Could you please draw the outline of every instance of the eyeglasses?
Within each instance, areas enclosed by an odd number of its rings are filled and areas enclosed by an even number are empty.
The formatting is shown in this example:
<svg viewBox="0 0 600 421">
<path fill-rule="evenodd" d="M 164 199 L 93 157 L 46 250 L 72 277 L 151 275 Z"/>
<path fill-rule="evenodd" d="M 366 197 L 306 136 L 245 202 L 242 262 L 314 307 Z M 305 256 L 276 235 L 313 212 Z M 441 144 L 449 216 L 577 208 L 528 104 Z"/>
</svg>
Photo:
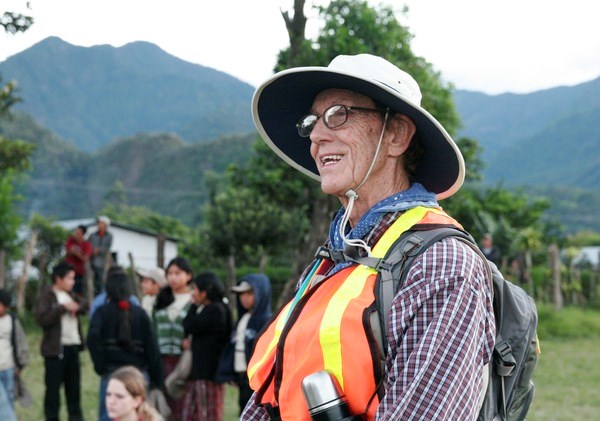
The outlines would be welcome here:
<svg viewBox="0 0 600 421">
<path fill-rule="evenodd" d="M 319 118 L 323 117 L 323 120 L 326 127 L 333 129 L 342 126 L 347 121 L 349 112 L 352 111 L 375 112 L 380 113 L 386 113 L 386 110 L 340 105 L 333 105 L 324 111 L 323 115 L 313 114 L 308 114 L 301 118 L 296 125 L 298 132 L 301 137 L 309 137 L 315 126 Z"/>
</svg>

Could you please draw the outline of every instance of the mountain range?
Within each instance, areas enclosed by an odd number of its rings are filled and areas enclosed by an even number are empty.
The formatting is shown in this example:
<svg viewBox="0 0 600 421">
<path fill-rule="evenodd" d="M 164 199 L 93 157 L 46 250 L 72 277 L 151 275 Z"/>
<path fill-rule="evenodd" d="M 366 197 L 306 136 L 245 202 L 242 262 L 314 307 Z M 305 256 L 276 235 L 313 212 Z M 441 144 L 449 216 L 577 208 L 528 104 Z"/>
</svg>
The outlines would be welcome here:
<svg viewBox="0 0 600 421">
<path fill-rule="evenodd" d="M 0 135 L 32 141 L 38 145 L 33 161 L 33 171 L 23 187 L 26 211 L 41 209 L 58 217 L 71 217 L 95 211 L 119 180 L 127 192 L 129 201 L 190 221 L 197 216 L 199 206 L 208 193 L 205 181 L 207 171 L 222 172 L 228 163 L 245 163 L 251 154 L 251 145 L 257 137 L 250 114 L 250 103 L 254 87 L 220 71 L 181 60 L 146 42 L 136 42 L 117 48 L 110 46 L 78 47 L 53 36 L 0 63 L 0 73 L 4 80 L 17 79 L 23 101 L 15 107 L 17 111 L 14 121 L 0 123 Z M 600 196 L 600 154 L 594 152 L 599 147 L 600 78 L 573 87 L 559 87 L 527 94 L 490 95 L 462 90 L 454 91 L 454 99 L 463 124 L 457 136 L 475 138 L 483 148 L 485 183 L 521 186 L 540 191 L 585 192 Z"/>
<path fill-rule="evenodd" d="M 464 126 L 459 135 L 475 138 L 484 148 L 483 158 L 486 163 L 486 179 L 493 181 L 503 180 L 510 185 L 549 185 L 596 189 L 600 189 L 600 154 L 594 152 L 600 147 L 600 123 L 597 117 L 600 113 L 600 78 L 571 87 L 560 87 L 527 94 L 506 94 L 491 96 L 475 92 L 455 91 L 454 98 Z"/>
<path fill-rule="evenodd" d="M 56 37 L 50 37 L 0 63 L 0 72 L 6 80 L 17 80 L 23 102 L 17 108 L 31 115 L 42 125 L 84 151 L 96 151 L 114 138 L 130 136 L 139 132 L 164 132 L 173 133 L 190 142 L 201 142 L 233 134 L 246 134 L 254 129 L 248 105 L 254 90 L 252 86 L 220 71 L 199 65 L 186 62 L 168 54 L 157 46 L 146 42 L 134 42 L 117 48 L 107 45 L 88 47 L 74 46 Z"/>
</svg>

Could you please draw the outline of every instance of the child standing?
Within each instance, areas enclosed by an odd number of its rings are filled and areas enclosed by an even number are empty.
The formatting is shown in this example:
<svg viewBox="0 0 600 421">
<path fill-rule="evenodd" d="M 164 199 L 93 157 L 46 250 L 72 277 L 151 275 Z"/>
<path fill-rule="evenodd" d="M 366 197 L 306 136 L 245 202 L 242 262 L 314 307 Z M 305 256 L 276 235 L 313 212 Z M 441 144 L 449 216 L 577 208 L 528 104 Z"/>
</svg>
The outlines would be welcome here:
<svg viewBox="0 0 600 421">
<path fill-rule="evenodd" d="M 185 336 L 182 323 L 189 310 L 191 298 L 189 286 L 193 276 L 193 272 L 187 259 L 180 257 L 176 257 L 168 263 L 166 271 L 168 286 L 162 289 L 157 296 L 153 320 L 160 352 L 162 359 L 165 378 L 174 370 L 181 356 L 183 350 L 182 346 Z M 183 398 L 177 399 L 167 396 L 167 401 L 171 410 L 170 420 L 181 421 L 183 406 Z"/>
<path fill-rule="evenodd" d="M 263 328 L 271 315 L 271 285 L 268 277 L 263 274 L 251 274 L 242 278 L 237 286 L 230 289 L 237 294 L 237 306 L 239 319 L 233 332 L 229 343 L 220 360 L 217 376 L 217 381 L 233 381 L 239 388 L 239 397 L 238 402 L 241 413 L 253 392 L 248 383 L 247 370 L 247 364 L 250 359 L 256 337 Z"/>
<path fill-rule="evenodd" d="M 15 315 L 10 312 L 12 298 L 10 293 L 4 289 L 0 289 L 0 418 L 4 421 L 9 421 L 16 420 L 16 416 L 14 410 L 14 385 L 15 377 L 20 375 L 20 372 L 28 362 L 29 356 L 28 352 L 29 350 L 25 334 L 19 321 Z"/>
</svg>

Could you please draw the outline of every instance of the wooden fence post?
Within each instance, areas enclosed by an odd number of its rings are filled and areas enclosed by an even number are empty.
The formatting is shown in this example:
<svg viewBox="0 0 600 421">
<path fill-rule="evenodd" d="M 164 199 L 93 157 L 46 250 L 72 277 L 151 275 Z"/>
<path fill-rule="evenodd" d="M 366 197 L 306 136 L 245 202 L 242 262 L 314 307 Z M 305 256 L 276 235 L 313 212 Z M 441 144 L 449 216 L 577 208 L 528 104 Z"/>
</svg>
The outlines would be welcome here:
<svg viewBox="0 0 600 421">
<path fill-rule="evenodd" d="M 17 287 L 16 291 L 17 301 L 16 307 L 19 314 L 23 314 L 25 307 L 25 295 L 26 285 L 28 278 L 29 270 L 33 257 L 33 252 L 37 243 L 38 236 L 38 232 L 36 230 L 32 230 L 30 238 L 27 247 L 25 257 L 23 263 L 23 267 L 22 272 L 17 282 Z"/>
<path fill-rule="evenodd" d="M 164 266 L 164 255 L 165 241 L 166 239 L 164 234 L 160 232 L 157 236 L 157 267 L 163 268 Z"/>
<path fill-rule="evenodd" d="M 139 288 L 139 281 L 137 273 L 135 267 L 135 263 L 133 255 L 131 252 L 128 252 L 128 256 L 130 264 L 130 276 L 132 284 L 132 290 L 135 296 L 136 296 L 141 299 L 141 296 Z"/>
<path fill-rule="evenodd" d="M 557 245 L 554 243 L 549 246 L 549 253 L 553 285 L 553 304 L 555 310 L 560 310 L 563 306 L 563 300 L 561 288 L 561 279 L 560 266 L 559 250 Z"/>
<path fill-rule="evenodd" d="M 2 248 L 1 250 L 0 248 L 0 288 L 5 288 L 6 270 L 6 250 Z"/>
<path fill-rule="evenodd" d="M 230 305 L 232 305 L 235 309 L 235 302 L 233 299 L 233 293 L 231 292 L 231 288 L 235 283 L 236 279 L 235 278 L 235 256 L 229 255 L 227 259 L 226 268 L 225 290 L 226 296 L 229 301 Z"/>
</svg>

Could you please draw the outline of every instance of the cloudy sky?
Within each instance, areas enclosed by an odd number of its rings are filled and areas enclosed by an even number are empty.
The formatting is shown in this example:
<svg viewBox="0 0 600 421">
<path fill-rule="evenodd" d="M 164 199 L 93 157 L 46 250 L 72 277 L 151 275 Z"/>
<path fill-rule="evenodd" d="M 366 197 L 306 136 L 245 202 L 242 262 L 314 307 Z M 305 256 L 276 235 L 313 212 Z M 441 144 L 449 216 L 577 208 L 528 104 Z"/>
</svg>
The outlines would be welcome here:
<svg viewBox="0 0 600 421">
<path fill-rule="evenodd" d="M 496 94 L 505 92 L 526 93 L 557 86 L 578 84 L 600 76 L 600 2 L 593 0 L 406 0 L 385 2 L 399 8 L 404 4 L 409 6 L 408 16 L 398 15 L 399 21 L 410 28 L 414 36 L 412 50 L 427 59 L 446 81 L 452 82 L 457 88 Z M 0 35 L 0 62 L 49 36 L 57 36 L 74 45 L 87 46 L 106 44 L 117 46 L 140 40 L 152 42 L 179 58 L 223 71 L 256 86 L 271 74 L 277 52 L 288 45 L 288 37 L 279 9 L 292 9 L 292 0 L 29 0 L 30 10 L 26 9 L 27 0 L 0 0 L 0 11 L 18 11 L 33 16 L 36 22 L 26 34 Z M 318 23 L 315 13 L 307 8 L 306 13 L 309 17 L 309 35 L 317 33 Z"/>
</svg>

